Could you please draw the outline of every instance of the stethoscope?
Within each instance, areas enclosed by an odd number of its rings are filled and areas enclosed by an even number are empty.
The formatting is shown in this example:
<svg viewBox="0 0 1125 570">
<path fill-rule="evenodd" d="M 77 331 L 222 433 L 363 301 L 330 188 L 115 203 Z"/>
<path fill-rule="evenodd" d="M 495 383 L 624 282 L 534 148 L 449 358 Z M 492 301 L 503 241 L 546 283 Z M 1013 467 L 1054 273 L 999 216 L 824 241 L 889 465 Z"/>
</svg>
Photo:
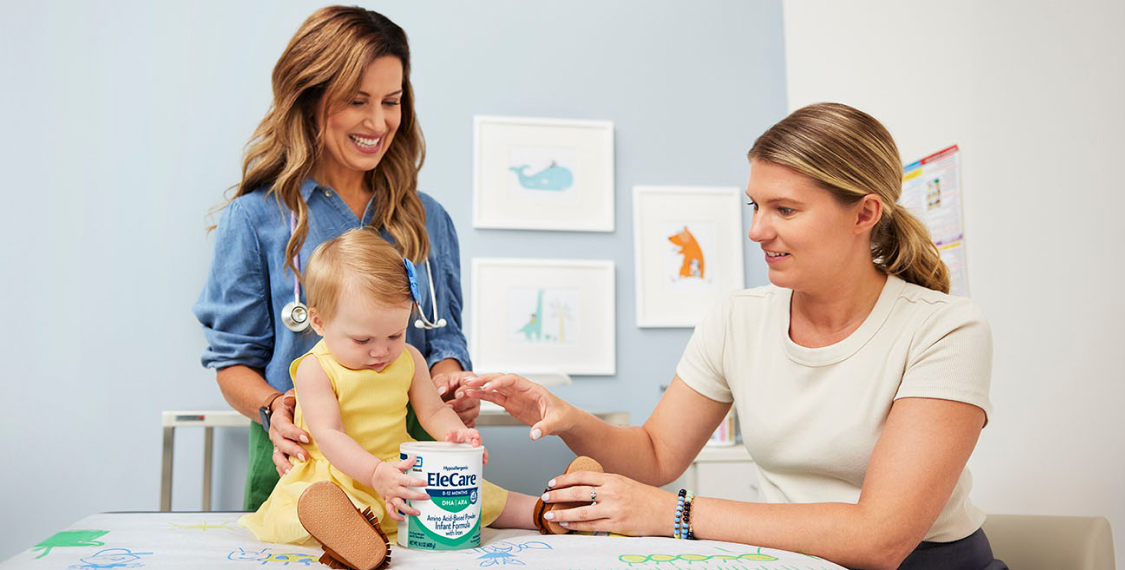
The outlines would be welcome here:
<svg viewBox="0 0 1125 570">
<path fill-rule="evenodd" d="M 308 307 L 300 299 L 300 283 L 298 277 L 294 274 L 294 300 L 286 304 L 281 311 L 281 319 L 285 327 L 294 332 L 302 332 L 310 326 L 309 313 Z M 419 329 L 430 330 L 443 327 L 447 325 L 446 319 L 438 317 L 436 296 L 430 263 L 427 258 L 426 267 L 431 296 L 432 320 L 424 315 L 417 295 L 415 295 L 415 303 L 418 307 L 419 318 L 414 322 L 414 326 Z M 295 231 L 295 214 L 291 212 L 290 219 L 290 238 Z M 294 266 L 300 267 L 299 251 L 294 258 Z M 412 270 L 410 274 L 412 289 L 416 287 Z M 406 261 L 409 268 L 413 270 L 413 265 Z"/>
</svg>

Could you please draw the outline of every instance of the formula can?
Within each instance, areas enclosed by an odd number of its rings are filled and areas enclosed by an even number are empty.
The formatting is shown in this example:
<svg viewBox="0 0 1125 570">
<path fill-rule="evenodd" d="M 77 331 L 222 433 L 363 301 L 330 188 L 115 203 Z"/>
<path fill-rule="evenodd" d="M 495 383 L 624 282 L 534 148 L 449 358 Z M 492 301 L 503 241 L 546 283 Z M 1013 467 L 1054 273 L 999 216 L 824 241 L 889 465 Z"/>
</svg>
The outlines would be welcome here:
<svg viewBox="0 0 1125 570">
<path fill-rule="evenodd" d="M 423 490 L 429 495 L 429 500 L 407 500 L 408 505 L 421 512 L 417 517 L 405 515 L 405 522 L 398 524 L 397 542 L 401 546 L 414 549 L 435 551 L 477 548 L 480 544 L 483 470 L 483 447 L 473 447 L 469 444 L 441 442 L 409 442 L 400 444 L 400 459 L 413 455 L 418 459 L 405 474 L 428 482 Z"/>
</svg>

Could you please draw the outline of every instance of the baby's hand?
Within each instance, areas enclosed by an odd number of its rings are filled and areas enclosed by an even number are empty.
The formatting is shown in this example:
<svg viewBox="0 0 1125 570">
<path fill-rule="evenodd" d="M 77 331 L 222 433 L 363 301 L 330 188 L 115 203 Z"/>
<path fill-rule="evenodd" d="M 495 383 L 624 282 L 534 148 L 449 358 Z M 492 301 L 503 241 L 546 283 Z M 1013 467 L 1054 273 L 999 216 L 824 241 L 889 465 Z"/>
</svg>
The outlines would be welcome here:
<svg viewBox="0 0 1125 570">
<path fill-rule="evenodd" d="M 444 441 L 458 443 L 469 443 L 474 447 L 478 447 L 482 446 L 481 437 L 479 433 L 476 429 L 468 428 L 448 431 L 445 435 Z M 483 464 L 488 464 L 488 451 L 484 448 Z"/>
<path fill-rule="evenodd" d="M 409 487 L 425 487 L 427 482 L 404 474 L 416 461 L 416 456 L 410 456 L 405 460 L 397 461 L 383 461 L 376 468 L 372 477 L 371 486 L 383 499 L 388 516 L 399 522 L 404 522 L 404 517 L 398 512 L 402 512 L 413 516 L 419 516 L 421 512 L 406 504 L 405 500 L 425 500 L 429 498 L 427 493 Z"/>
</svg>

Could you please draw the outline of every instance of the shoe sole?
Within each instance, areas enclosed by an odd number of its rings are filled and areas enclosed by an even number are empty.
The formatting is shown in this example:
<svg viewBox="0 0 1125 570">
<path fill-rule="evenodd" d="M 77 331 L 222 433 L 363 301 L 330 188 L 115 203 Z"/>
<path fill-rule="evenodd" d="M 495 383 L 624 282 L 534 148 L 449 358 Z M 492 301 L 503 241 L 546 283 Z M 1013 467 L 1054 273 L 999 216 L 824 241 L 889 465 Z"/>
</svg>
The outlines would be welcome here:
<svg viewBox="0 0 1125 570">
<path fill-rule="evenodd" d="M 332 482 L 322 481 L 309 486 L 298 500 L 297 513 L 302 526 L 321 544 L 325 552 L 320 561 L 331 568 L 362 570 L 375 570 L 390 564 L 390 546 L 386 535 L 381 529 L 370 508 L 361 514 L 343 490 Z"/>
</svg>

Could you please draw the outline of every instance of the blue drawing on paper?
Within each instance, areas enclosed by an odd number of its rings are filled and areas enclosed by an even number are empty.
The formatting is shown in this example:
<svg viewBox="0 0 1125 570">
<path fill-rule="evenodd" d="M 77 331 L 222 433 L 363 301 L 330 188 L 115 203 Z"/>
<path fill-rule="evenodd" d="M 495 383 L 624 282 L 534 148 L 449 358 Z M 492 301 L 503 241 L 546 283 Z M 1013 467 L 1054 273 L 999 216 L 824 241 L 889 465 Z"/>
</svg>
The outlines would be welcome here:
<svg viewBox="0 0 1125 570">
<path fill-rule="evenodd" d="M 481 560 L 480 567 L 488 567 L 498 565 L 515 565 L 526 566 L 525 562 L 520 560 L 518 554 L 525 550 L 538 550 L 553 549 L 550 545 L 541 541 L 528 541 L 519 544 L 507 541 L 499 541 L 474 549 L 470 554 L 480 554 L 476 559 Z"/>
<path fill-rule="evenodd" d="M 561 191 L 573 186 L 573 174 L 571 170 L 565 167 L 559 166 L 556 162 L 552 161 L 549 166 L 535 174 L 524 174 L 531 166 L 527 165 L 513 166 L 509 168 L 517 175 L 520 184 L 524 189 L 538 190 Z"/>
<path fill-rule="evenodd" d="M 150 552 L 134 552 L 125 548 L 110 548 L 101 550 L 90 556 L 79 558 L 83 564 L 69 566 L 70 569 L 83 570 L 144 567 L 144 564 L 140 562 L 140 556 L 154 554 Z"/>
<path fill-rule="evenodd" d="M 248 561 L 261 562 L 262 566 L 273 561 L 287 567 L 290 563 L 298 563 L 308 566 L 318 562 L 317 556 L 303 553 L 271 553 L 269 547 L 256 551 L 248 551 L 241 548 L 228 554 L 228 559 L 234 561 Z"/>
</svg>

